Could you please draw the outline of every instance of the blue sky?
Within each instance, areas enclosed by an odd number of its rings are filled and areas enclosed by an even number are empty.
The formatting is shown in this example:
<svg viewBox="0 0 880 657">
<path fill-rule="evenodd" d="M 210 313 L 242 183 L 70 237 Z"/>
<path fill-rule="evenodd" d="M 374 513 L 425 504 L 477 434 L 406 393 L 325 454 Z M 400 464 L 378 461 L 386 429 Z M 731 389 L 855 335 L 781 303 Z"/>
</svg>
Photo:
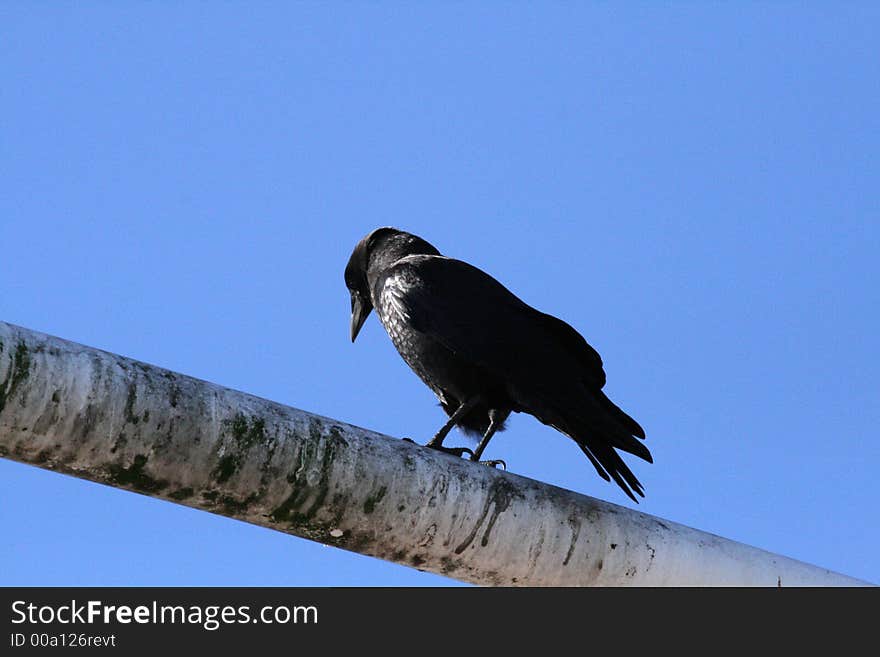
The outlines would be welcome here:
<svg viewBox="0 0 880 657">
<path fill-rule="evenodd" d="M 0 319 L 151 363 L 392 435 L 430 437 L 444 419 L 435 399 L 400 359 L 374 317 L 353 346 L 348 342 L 348 298 L 341 274 L 354 243 L 375 226 L 392 225 L 420 234 L 446 254 L 480 265 L 531 304 L 571 322 L 605 358 L 608 394 L 646 428 L 654 465 L 629 460 L 648 492 L 640 510 L 878 583 L 880 420 L 880 258 L 880 10 L 875 3 L 535 3 L 78 3 L 66 6 L 11 1 L 0 8 L 0 102 Z M 0 585 L 449 585 L 449 580 L 186 508 L 0 460 Z M 521 474 L 632 507 L 621 491 L 601 480 L 571 440 L 519 414 L 485 452 Z"/>
</svg>

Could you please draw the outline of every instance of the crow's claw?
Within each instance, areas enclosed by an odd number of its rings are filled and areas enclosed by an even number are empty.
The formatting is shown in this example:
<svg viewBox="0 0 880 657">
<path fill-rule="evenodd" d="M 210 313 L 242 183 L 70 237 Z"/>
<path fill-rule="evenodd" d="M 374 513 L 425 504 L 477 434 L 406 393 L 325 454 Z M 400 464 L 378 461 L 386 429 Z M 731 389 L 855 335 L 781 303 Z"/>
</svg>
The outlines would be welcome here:
<svg viewBox="0 0 880 657">
<path fill-rule="evenodd" d="M 471 449 L 464 447 L 454 447 L 436 446 L 432 446 L 429 444 L 425 446 L 460 458 L 465 454 L 470 454 L 468 455 L 473 456 L 473 452 Z"/>
<path fill-rule="evenodd" d="M 493 467 L 498 467 L 496 466 L 501 465 L 503 470 L 507 470 L 506 462 L 502 460 L 498 459 L 499 460 L 493 460 L 479 461 L 481 464 Z"/>
<path fill-rule="evenodd" d="M 429 442 L 424 446 L 426 447 L 452 455 L 461 458 L 465 453 L 473 457 L 474 453 L 471 449 L 464 447 L 457 448 L 433 445 Z M 415 441 L 405 436 L 402 440 L 411 443 L 416 444 Z"/>
</svg>

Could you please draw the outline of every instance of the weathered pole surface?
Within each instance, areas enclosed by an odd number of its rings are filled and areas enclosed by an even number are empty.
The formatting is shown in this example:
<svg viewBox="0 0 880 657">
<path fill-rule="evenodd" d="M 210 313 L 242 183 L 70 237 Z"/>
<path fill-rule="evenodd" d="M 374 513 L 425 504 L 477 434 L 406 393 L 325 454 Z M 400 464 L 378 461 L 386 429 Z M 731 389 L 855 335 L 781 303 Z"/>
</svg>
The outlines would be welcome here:
<svg viewBox="0 0 880 657">
<path fill-rule="evenodd" d="M 864 582 L 616 505 L 488 467 L 113 354 L 0 322 L 0 456 L 252 523 L 330 545 L 481 585 L 635 585 L 644 586 L 767 585 L 860 585 Z"/>
</svg>

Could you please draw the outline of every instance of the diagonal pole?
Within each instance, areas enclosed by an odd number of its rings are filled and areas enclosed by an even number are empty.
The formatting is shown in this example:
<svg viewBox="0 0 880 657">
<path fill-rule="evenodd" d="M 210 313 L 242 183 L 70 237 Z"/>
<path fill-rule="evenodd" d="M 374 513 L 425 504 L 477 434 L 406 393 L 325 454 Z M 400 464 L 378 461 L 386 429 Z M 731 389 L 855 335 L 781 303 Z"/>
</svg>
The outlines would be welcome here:
<svg viewBox="0 0 880 657">
<path fill-rule="evenodd" d="M 182 504 L 342 548 L 480 585 L 609 586 L 854 586 L 865 582 L 639 512 L 445 454 L 127 358 L 0 322 L 0 457 Z"/>
</svg>

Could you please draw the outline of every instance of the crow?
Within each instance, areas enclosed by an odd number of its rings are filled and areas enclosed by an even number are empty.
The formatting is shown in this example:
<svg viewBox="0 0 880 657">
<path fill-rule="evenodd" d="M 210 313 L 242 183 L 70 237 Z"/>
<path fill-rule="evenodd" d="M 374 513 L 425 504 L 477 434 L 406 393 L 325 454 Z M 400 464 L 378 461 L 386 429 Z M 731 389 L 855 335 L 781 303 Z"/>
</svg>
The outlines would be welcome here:
<svg viewBox="0 0 880 657">
<path fill-rule="evenodd" d="M 493 435 L 502 429 L 511 412 L 528 413 L 574 440 L 604 480 L 614 480 L 633 501 L 638 502 L 632 491 L 644 497 L 643 487 L 619 455 L 616 448 L 653 463 L 649 450 L 638 440 L 646 438 L 643 428 L 602 393 L 606 378 L 601 357 L 574 328 L 562 320 L 532 308 L 487 273 L 463 261 L 444 256 L 423 238 L 388 226 L 371 231 L 354 247 L 343 277 L 351 298 L 350 338 L 353 343 L 373 308 L 402 358 L 438 398 L 449 419 L 425 446 L 478 461 Z M 453 426 L 481 437 L 476 449 L 444 447 L 442 443 Z M 494 466 L 502 461 L 483 461 Z"/>
</svg>

